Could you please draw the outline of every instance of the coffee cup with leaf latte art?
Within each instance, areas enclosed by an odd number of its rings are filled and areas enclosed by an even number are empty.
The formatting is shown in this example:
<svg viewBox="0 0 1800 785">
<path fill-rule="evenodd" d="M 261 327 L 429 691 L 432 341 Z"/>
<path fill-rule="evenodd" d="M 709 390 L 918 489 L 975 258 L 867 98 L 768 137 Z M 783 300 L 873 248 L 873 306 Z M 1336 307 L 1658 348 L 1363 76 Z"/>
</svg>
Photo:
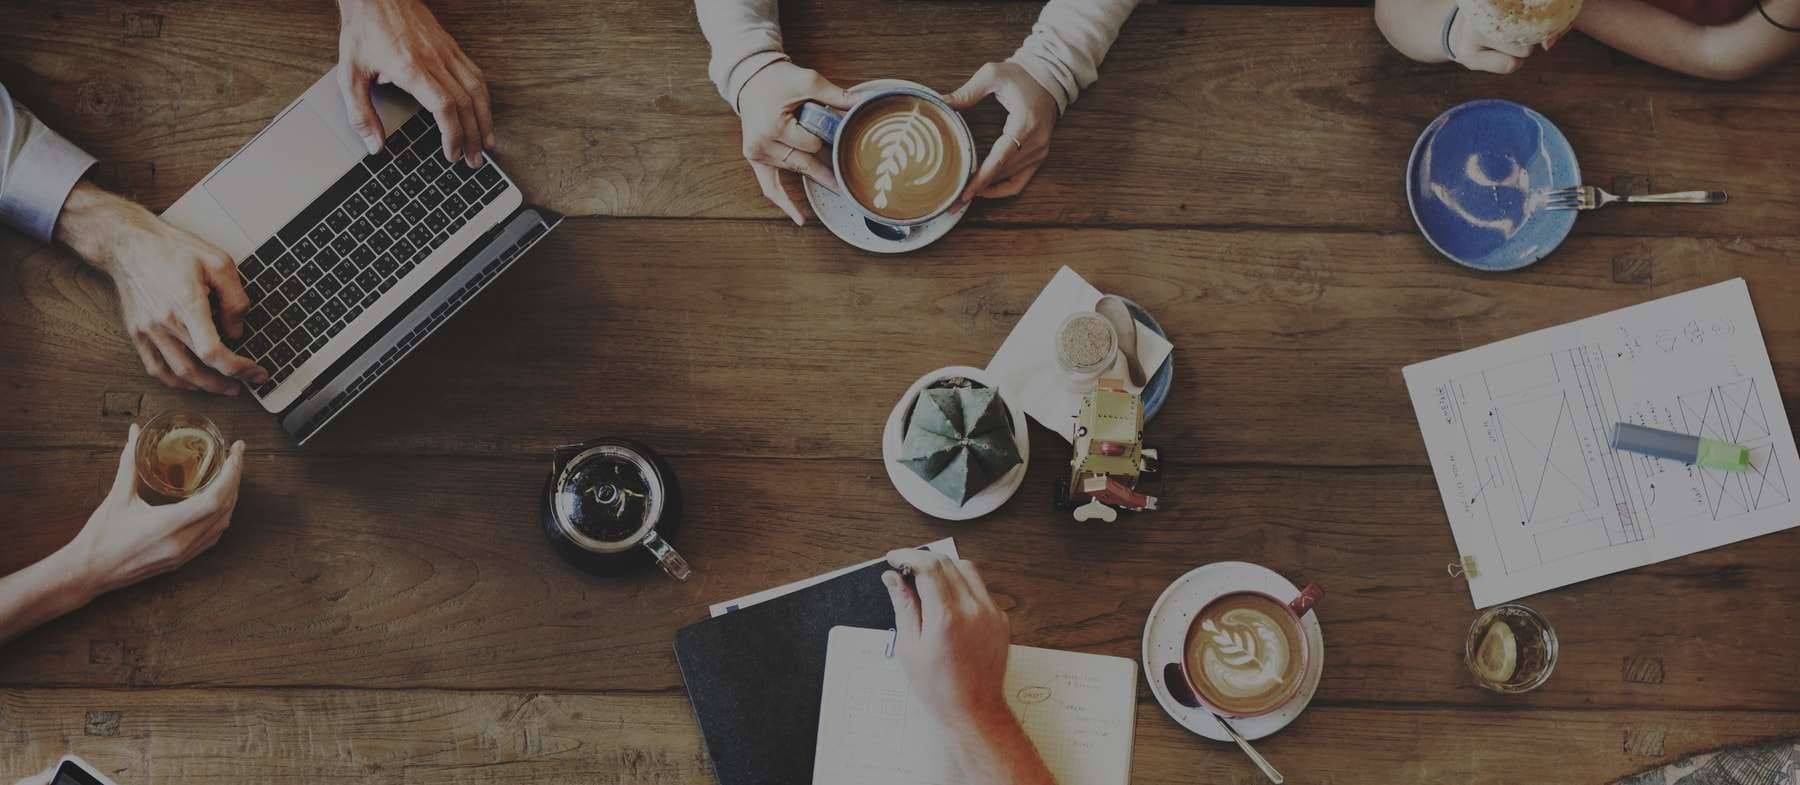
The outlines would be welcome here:
<svg viewBox="0 0 1800 785">
<path fill-rule="evenodd" d="M 1287 605 L 1259 593 L 1244 592 L 1225 595 L 1211 602 L 1196 617 L 1185 646 L 1185 672 L 1203 701 L 1223 713 L 1240 717 L 1257 716 L 1281 707 L 1298 691 L 1308 656 L 1307 642 L 1298 617 Z"/>
<path fill-rule="evenodd" d="M 950 119 L 939 107 L 918 97 L 904 94 L 874 99 L 848 119 L 837 154 L 844 185 L 859 204 L 885 218 L 906 221 L 930 215 L 951 202 L 959 192 L 967 164 L 956 141 Z"/>
<path fill-rule="evenodd" d="M 946 213 L 973 175 L 975 154 L 973 138 L 964 120 L 936 94 L 916 83 L 893 81 L 864 95 L 845 113 L 814 102 L 803 102 L 797 115 L 801 127 L 830 144 L 833 169 L 850 201 L 867 220 L 897 229 L 920 225 Z"/>
</svg>

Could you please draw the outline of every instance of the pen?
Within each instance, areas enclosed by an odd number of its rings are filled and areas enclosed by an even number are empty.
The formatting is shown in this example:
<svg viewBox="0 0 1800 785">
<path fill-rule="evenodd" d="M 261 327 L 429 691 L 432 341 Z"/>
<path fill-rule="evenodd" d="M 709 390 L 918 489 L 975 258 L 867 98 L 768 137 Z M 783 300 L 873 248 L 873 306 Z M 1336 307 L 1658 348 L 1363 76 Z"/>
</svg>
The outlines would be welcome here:
<svg viewBox="0 0 1800 785">
<path fill-rule="evenodd" d="M 1626 423 L 1617 423 L 1611 445 L 1615 449 L 1674 460 L 1689 464 L 1726 471 L 1745 471 L 1749 466 L 1748 450 L 1741 446 L 1715 440 Z"/>
</svg>

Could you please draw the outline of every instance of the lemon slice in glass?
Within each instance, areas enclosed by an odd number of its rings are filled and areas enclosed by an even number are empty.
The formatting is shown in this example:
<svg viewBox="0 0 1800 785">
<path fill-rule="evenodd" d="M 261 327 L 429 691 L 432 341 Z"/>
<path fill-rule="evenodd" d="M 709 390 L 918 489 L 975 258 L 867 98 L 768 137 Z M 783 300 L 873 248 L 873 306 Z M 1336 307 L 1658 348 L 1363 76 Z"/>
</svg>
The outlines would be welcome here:
<svg viewBox="0 0 1800 785">
<path fill-rule="evenodd" d="M 189 426 L 175 428 L 165 434 L 157 444 L 157 459 L 165 468 L 169 483 L 188 495 L 196 492 L 209 476 L 215 456 L 213 440 L 201 429 Z"/>
<path fill-rule="evenodd" d="M 1492 624 L 1485 634 L 1476 655 L 1474 669 L 1480 677 L 1496 684 L 1504 684 L 1513 676 L 1517 668 L 1518 651 L 1515 635 L 1508 625 L 1502 622 Z"/>
</svg>

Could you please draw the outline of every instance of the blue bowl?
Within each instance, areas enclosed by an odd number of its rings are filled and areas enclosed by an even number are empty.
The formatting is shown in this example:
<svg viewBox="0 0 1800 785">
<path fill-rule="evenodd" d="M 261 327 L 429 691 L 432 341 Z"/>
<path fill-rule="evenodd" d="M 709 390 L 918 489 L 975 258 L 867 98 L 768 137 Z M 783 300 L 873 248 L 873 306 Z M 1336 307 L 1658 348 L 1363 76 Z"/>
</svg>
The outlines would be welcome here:
<svg viewBox="0 0 1800 785">
<path fill-rule="evenodd" d="M 1578 211 L 1545 210 L 1548 191 L 1580 185 L 1580 170 L 1568 140 L 1554 124 L 1538 112 L 1507 100 L 1472 101 L 1452 108 L 1435 119 L 1418 138 L 1408 162 L 1406 180 L 1408 203 L 1417 225 L 1434 248 L 1453 261 L 1473 269 L 1489 271 L 1517 270 L 1544 258 L 1570 233 Z"/>
</svg>

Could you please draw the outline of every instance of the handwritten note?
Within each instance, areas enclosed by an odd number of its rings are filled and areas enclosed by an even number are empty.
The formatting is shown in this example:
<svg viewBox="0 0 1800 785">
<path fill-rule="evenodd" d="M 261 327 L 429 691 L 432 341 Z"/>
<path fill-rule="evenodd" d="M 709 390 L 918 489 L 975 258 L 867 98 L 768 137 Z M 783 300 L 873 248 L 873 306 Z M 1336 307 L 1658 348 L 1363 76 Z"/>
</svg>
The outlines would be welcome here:
<svg viewBox="0 0 1800 785">
<path fill-rule="evenodd" d="M 917 701 L 898 659 L 887 656 L 893 632 L 836 626 L 830 635 L 813 785 L 956 785 L 962 781 L 936 724 Z M 1129 780 L 1135 709 L 1136 662 L 1123 658 L 1018 646 L 1011 647 L 1003 689 L 1009 706 L 1061 785 L 1126 785 Z"/>
</svg>

